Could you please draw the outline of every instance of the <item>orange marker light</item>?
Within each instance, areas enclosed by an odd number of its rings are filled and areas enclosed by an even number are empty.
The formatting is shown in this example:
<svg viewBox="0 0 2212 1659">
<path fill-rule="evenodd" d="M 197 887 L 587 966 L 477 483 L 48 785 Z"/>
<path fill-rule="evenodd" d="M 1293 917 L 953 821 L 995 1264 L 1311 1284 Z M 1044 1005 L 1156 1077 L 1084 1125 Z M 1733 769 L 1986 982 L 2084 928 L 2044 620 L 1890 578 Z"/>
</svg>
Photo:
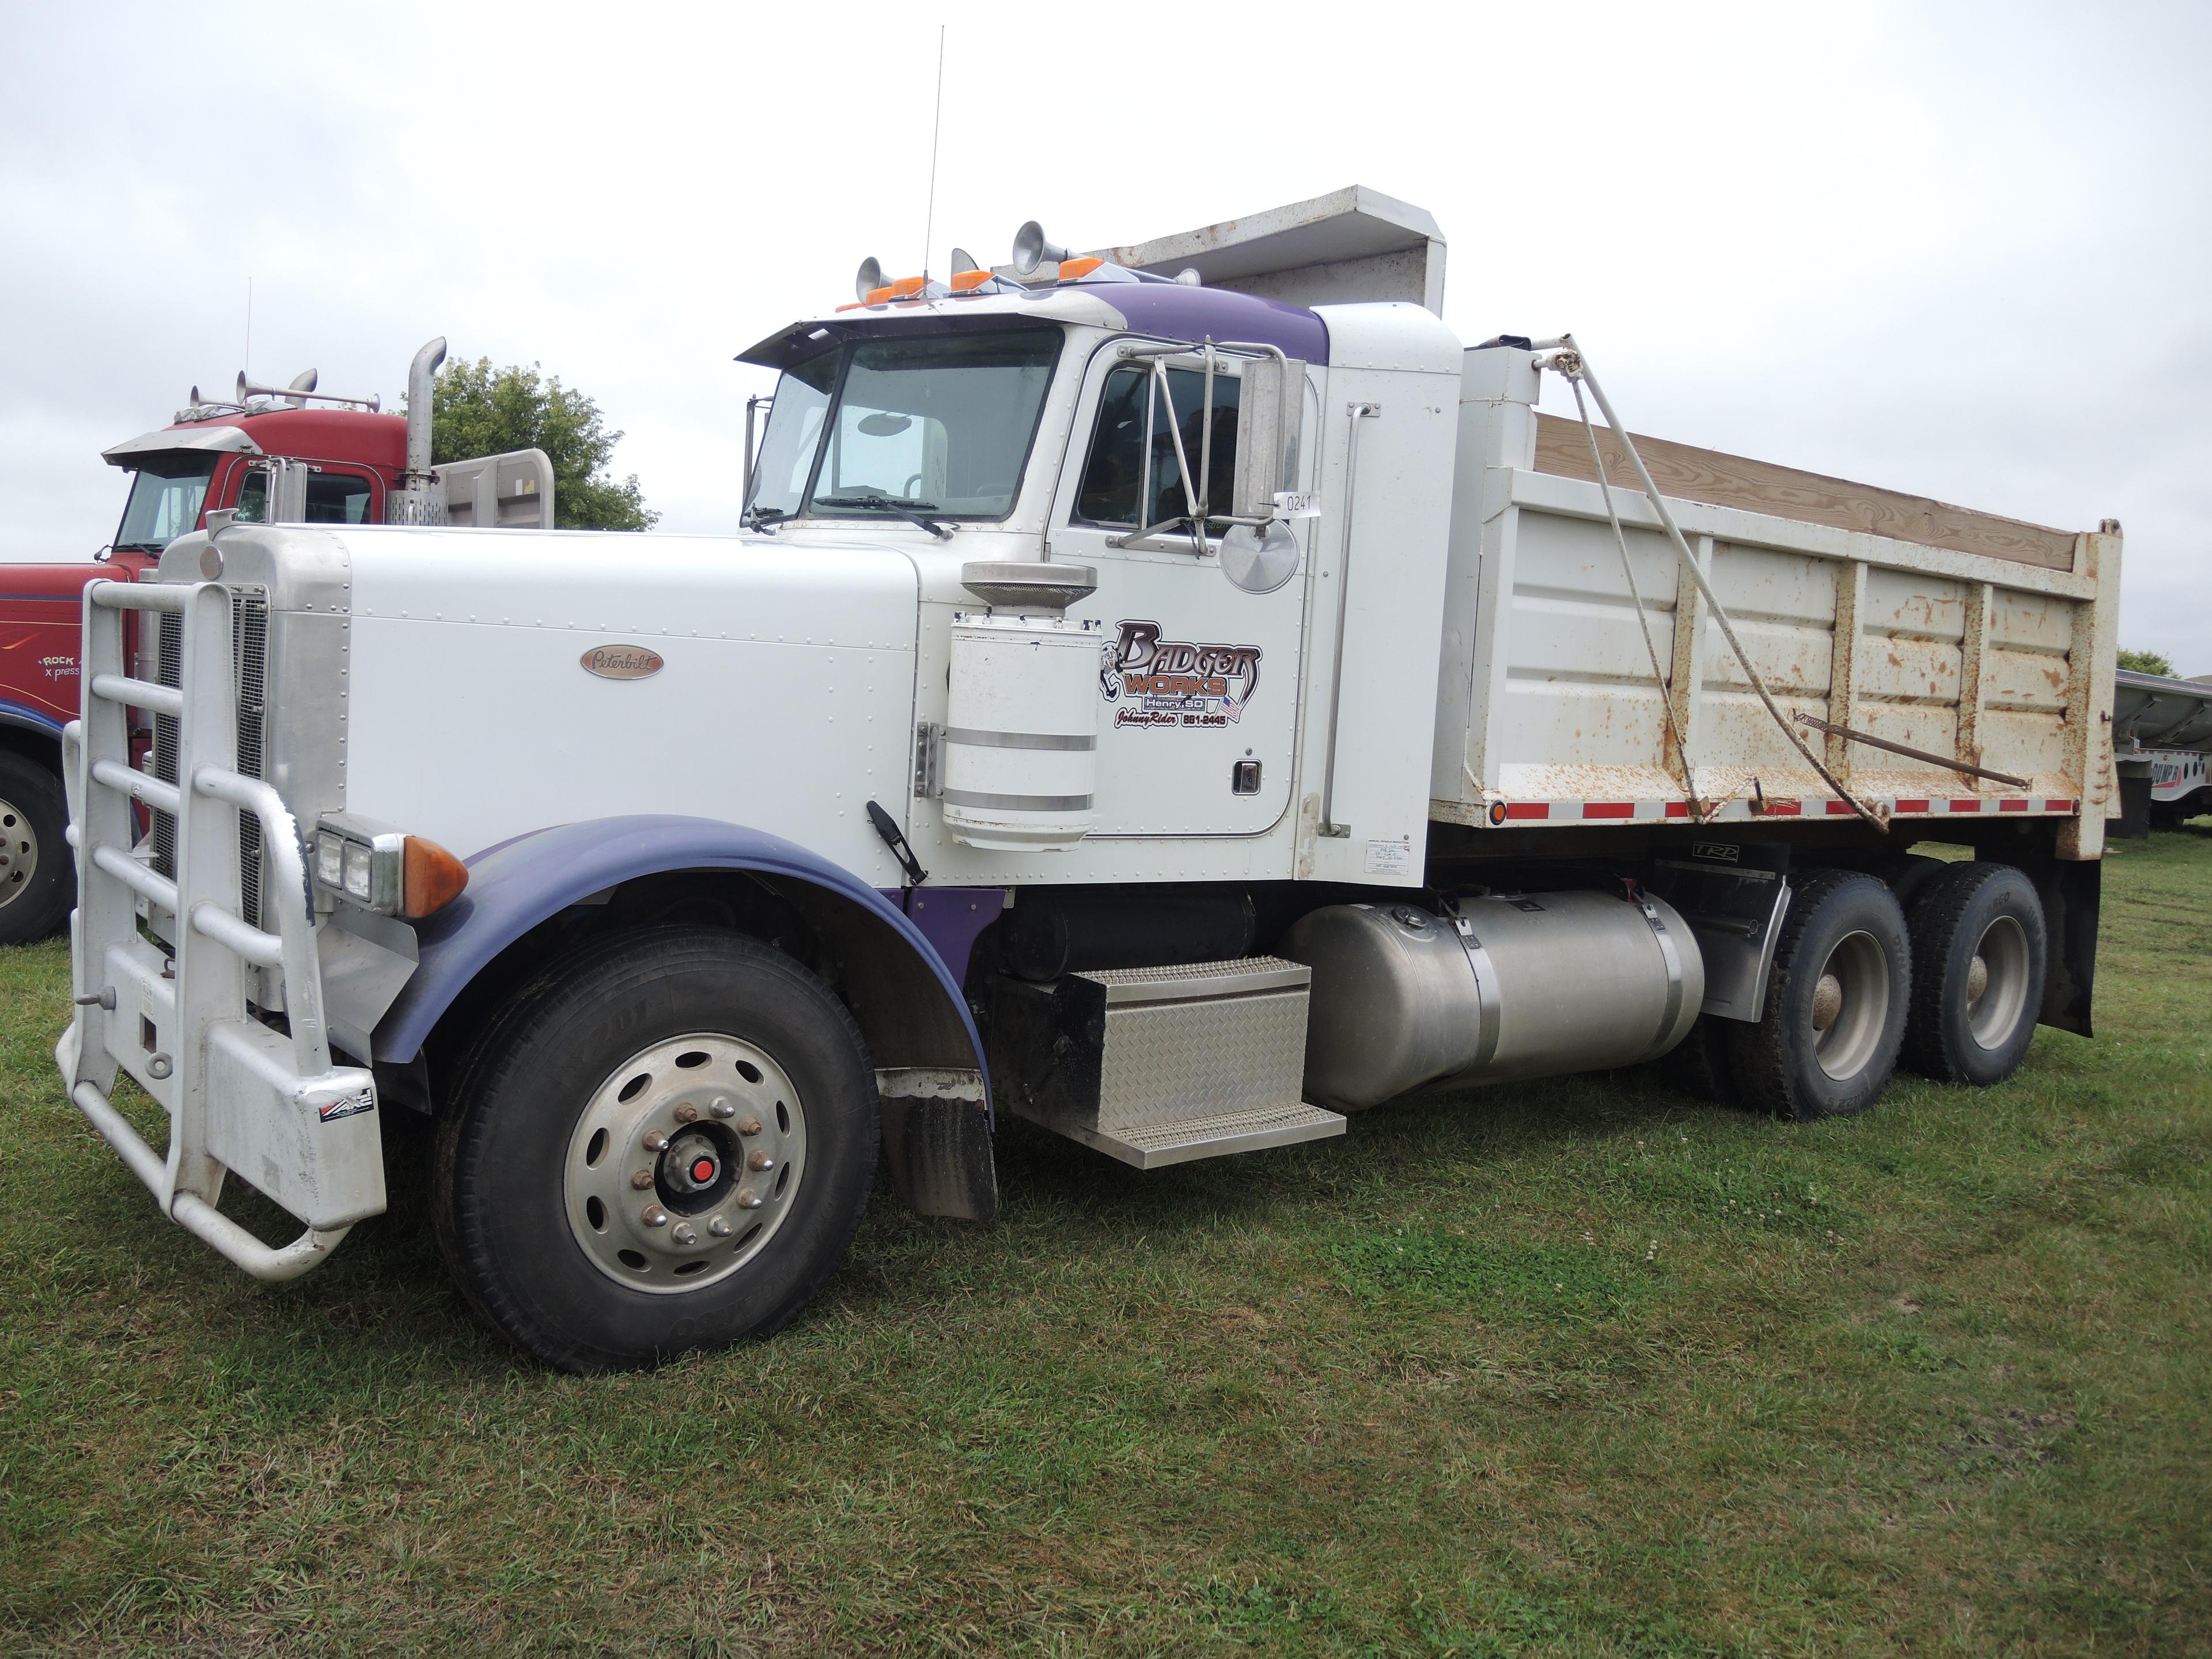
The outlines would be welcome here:
<svg viewBox="0 0 2212 1659">
<path fill-rule="evenodd" d="M 914 296 L 921 293 L 926 284 L 926 277 L 918 276 L 901 279 L 869 292 L 865 304 L 875 305 Z"/>
<path fill-rule="evenodd" d="M 469 872 L 461 860 L 445 848 L 422 837 L 407 836 L 404 842 L 401 915 L 412 921 L 431 915 L 459 897 L 468 884 Z"/>
<path fill-rule="evenodd" d="M 1091 274 L 1106 263 L 1101 258 L 1093 256 L 1060 261 L 1058 269 L 1058 280 L 1063 282 L 1074 281 Z"/>
<path fill-rule="evenodd" d="M 955 293 L 968 293 L 993 280 L 994 273 L 988 270 L 981 269 L 957 273 L 951 279 L 951 287 Z"/>
</svg>

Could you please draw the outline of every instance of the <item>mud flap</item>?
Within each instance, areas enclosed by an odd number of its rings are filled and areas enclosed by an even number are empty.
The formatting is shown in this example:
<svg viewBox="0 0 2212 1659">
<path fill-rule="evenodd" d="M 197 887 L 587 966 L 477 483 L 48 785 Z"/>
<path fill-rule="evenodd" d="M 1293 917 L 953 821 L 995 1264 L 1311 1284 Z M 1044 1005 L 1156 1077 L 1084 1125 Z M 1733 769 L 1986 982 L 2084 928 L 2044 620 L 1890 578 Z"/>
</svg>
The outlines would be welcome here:
<svg viewBox="0 0 2212 1659">
<path fill-rule="evenodd" d="M 2100 907 L 2101 862 L 2054 860 L 2017 860 L 2035 884 L 2043 904 L 2048 938 L 2048 970 L 2039 1024 L 2092 1037 L 2092 1003 Z"/>
<path fill-rule="evenodd" d="M 969 1071 L 921 1068 L 878 1072 L 884 1158 L 900 1200 L 916 1214 L 994 1222 L 999 1208 L 990 1111 L 982 1074 Z"/>
</svg>

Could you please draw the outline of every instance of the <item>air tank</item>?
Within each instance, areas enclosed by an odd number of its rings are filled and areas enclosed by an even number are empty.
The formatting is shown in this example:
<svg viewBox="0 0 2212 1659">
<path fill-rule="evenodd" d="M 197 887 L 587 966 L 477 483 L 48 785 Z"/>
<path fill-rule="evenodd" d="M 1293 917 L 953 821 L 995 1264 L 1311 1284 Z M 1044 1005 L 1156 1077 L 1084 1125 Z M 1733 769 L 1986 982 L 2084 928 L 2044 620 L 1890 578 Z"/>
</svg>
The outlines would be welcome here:
<svg viewBox="0 0 2212 1659">
<path fill-rule="evenodd" d="M 1338 1110 L 1363 1109 L 1429 1084 L 1479 1085 L 1622 1066 L 1653 1059 L 1675 1047 L 1698 1018 L 1705 991 L 1702 957 L 1686 923 L 1664 900 L 1586 890 L 1463 899 L 1457 916 L 1439 915 L 1409 902 L 1330 906 L 1307 915 L 1286 933 L 1277 953 L 1312 968 L 1305 1080 L 1307 1099 Z"/>
</svg>

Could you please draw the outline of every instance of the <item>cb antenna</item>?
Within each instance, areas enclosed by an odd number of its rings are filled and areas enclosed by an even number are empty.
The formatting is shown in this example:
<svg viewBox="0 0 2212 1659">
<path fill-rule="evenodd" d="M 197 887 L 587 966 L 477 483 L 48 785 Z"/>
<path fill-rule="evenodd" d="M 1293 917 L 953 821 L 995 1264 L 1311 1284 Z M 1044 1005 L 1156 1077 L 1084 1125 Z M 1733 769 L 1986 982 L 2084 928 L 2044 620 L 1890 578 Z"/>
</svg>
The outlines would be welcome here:
<svg viewBox="0 0 2212 1659">
<path fill-rule="evenodd" d="M 923 276 L 927 283 L 931 239 L 933 229 L 933 198 L 938 162 L 939 133 L 941 130 L 942 86 L 946 26 L 940 24 L 940 37 L 933 112 L 932 156 L 926 212 Z"/>
</svg>

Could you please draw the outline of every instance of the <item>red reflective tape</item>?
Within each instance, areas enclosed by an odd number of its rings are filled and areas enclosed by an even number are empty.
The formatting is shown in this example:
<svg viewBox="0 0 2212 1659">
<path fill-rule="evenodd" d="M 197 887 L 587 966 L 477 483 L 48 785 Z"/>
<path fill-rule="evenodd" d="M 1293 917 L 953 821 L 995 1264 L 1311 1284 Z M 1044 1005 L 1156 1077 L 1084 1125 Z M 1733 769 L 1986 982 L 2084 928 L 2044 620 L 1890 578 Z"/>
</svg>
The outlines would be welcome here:
<svg viewBox="0 0 2212 1659">
<path fill-rule="evenodd" d="M 1686 802 L 1671 800 L 1664 803 L 1664 815 L 1668 817 L 1686 817 L 1688 814 L 1688 807 Z"/>
<path fill-rule="evenodd" d="M 1928 813 L 1930 810 L 1930 802 L 1925 799 L 1901 799 L 1896 801 L 1893 809 L 1894 813 Z"/>
<path fill-rule="evenodd" d="M 2052 812 L 2066 813 L 2073 811 L 2075 804 L 2070 799 L 2052 799 L 2046 803 L 2047 809 Z"/>
<path fill-rule="evenodd" d="M 1829 816 L 1850 815 L 1856 811 L 1850 803 L 1838 800 L 1831 800 L 1825 804 L 1826 814 Z"/>
<path fill-rule="evenodd" d="M 1632 817 L 1634 812 L 1634 802 L 1604 802 L 1601 803 L 1584 803 L 1582 816 L 1586 819 L 1595 818 L 1609 819 Z"/>
<path fill-rule="evenodd" d="M 2006 799 L 1997 802 L 1998 809 L 2001 812 L 2024 812 L 2027 810 L 2029 804 L 2026 799 Z"/>
<path fill-rule="evenodd" d="M 1982 803 L 1979 799 L 1954 799 L 1948 802 L 1948 810 L 1954 813 L 1976 813 L 1981 810 Z"/>
<path fill-rule="evenodd" d="M 1551 816 L 1550 804 L 1547 802 L 1513 802 L 1506 805 L 1506 817 L 1510 819 L 1546 819 Z"/>
</svg>

